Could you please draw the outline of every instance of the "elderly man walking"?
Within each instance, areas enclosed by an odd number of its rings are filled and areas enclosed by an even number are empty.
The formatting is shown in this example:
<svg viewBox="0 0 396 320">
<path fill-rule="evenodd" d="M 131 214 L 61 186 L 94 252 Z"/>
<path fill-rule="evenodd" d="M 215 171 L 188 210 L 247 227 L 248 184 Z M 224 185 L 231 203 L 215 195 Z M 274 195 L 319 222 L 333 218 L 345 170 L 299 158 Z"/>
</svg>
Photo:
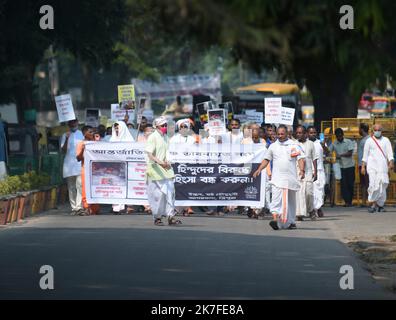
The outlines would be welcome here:
<svg viewBox="0 0 396 320">
<path fill-rule="evenodd" d="M 167 119 L 163 116 L 154 120 L 153 125 L 155 130 L 149 137 L 147 141 L 145 150 L 148 156 L 147 169 L 146 173 L 148 185 L 147 191 L 149 204 L 151 208 L 154 220 L 154 224 L 158 226 L 162 226 L 162 216 L 168 217 L 168 225 L 176 225 L 181 224 L 181 221 L 174 218 L 175 214 L 175 200 L 174 173 L 170 163 L 168 161 L 168 148 L 167 125 Z"/>
<path fill-rule="evenodd" d="M 372 203 L 372 205 L 369 209 L 369 213 L 384 212 L 384 207 L 386 200 L 386 193 L 389 182 L 389 170 L 393 170 L 394 164 L 394 158 L 391 144 L 388 138 L 382 136 L 382 126 L 377 124 L 373 128 L 373 134 L 366 142 L 363 155 L 361 173 L 363 175 L 369 174 L 368 201 Z"/>
<path fill-rule="evenodd" d="M 288 131 L 286 126 L 280 125 L 277 131 L 278 136 L 278 140 L 270 146 L 266 153 L 264 160 L 258 169 L 253 175 L 254 178 L 258 177 L 269 164 L 271 160 L 273 162 L 272 177 L 271 181 L 272 187 L 272 199 L 270 209 L 273 215 L 274 220 L 270 222 L 270 226 L 275 230 L 284 229 L 295 229 L 296 201 L 296 193 L 301 188 L 297 174 L 297 163 L 298 161 L 300 172 L 300 178 L 304 180 L 305 172 L 305 168 L 304 155 L 299 148 L 298 143 L 288 138 Z"/>
</svg>

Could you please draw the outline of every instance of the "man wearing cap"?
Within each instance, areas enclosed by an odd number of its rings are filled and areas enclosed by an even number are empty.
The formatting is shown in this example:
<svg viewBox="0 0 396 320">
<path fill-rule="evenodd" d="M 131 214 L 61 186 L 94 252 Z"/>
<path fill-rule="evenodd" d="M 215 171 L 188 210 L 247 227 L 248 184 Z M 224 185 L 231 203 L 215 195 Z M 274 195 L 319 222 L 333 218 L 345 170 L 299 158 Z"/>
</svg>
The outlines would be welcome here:
<svg viewBox="0 0 396 320">
<path fill-rule="evenodd" d="M 172 167 L 168 160 L 168 148 L 167 125 L 167 118 L 163 116 L 154 120 L 153 125 L 155 130 L 149 137 L 147 141 L 145 150 L 148 156 L 147 169 L 146 173 L 148 186 L 147 191 L 149 204 L 151 208 L 154 220 L 154 224 L 158 226 L 162 226 L 162 216 L 166 216 L 168 220 L 168 225 L 176 225 L 181 224 L 181 221 L 175 219 L 175 208 L 174 203 L 175 199 L 174 174 Z"/>
<path fill-rule="evenodd" d="M 190 119 L 182 119 L 178 121 L 177 121 L 176 125 L 178 129 L 178 133 L 173 136 L 170 140 L 169 143 L 174 144 L 183 144 L 181 143 L 190 144 L 194 144 L 197 142 L 197 138 L 195 136 L 194 132 L 192 131 L 192 127 Z"/>
</svg>

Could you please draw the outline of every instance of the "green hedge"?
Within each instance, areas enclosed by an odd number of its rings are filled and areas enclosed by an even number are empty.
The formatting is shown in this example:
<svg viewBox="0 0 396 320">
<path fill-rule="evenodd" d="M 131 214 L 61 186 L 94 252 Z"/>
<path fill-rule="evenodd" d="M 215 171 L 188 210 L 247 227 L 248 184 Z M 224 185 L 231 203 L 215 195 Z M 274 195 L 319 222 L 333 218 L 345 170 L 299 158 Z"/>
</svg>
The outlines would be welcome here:
<svg viewBox="0 0 396 320">
<path fill-rule="evenodd" d="M 28 191 L 42 188 L 50 185 L 51 177 L 45 174 L 38 174 L 33 171 L 21 175 L 9 176 L 4 180 L 0 182 L 0 196 L 8 195 L 13 194 L 20 192 Z"/>
</svg>

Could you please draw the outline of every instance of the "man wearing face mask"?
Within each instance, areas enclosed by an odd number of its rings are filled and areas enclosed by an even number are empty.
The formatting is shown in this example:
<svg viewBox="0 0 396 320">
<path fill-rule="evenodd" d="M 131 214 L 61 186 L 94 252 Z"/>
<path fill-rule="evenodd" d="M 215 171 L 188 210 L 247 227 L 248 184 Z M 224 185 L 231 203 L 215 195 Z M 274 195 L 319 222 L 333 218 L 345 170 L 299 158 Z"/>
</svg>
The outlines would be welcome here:
<svg viewBox="0 0 396 320">
<path fill-rule="evenodd" d="M 72 120 L 68 122 L 69 131 L 62 136 L 61 141 L 61 148 L 65 155 L 63 166 L 63 177 L 67 180 L 69 199 L 72 211 L 72 215 L 79 215 L 83 211 L 82 200 L 81 170 L 81 163 L 77 161 L 76 156 L 76 148 L 79 142 L 85 139 L 84 138 L 82 132 L 78 128 L 78 120 Z"/>
<path fill-rule="evenodd" d="M 389 170 L 393 170 L 394 164 L 394 158 L 391 144 L 388 138 L 382 136 L 382 126 L 377 124 L 373 128 L 373 135 L 366 142 L 363 155 L 361 173 L 363 175 L 369 174 L 368 201 L 372 203 L 372 205 L 369 209 L 369 213 L 384 212 L 384 207 L 386 200 L 386 193 L 389 182 Z"/>
<path fill-rule="evenodd" d="M 176 225 L 181 224 L 181 221 L 175 219 L 175 208 L 174 203 L 175 201 L 174 172 L 170 163 L 168 160 L 168 148 L 167 125 L 167 118 L 163 116 L 154 120 L 153 125 L 155 130 L 149 137 L 147 141 L 145 150 L 147 154 L 148 158 L 146 174 L 148 187 L 147 190 L 149 204 L 152 212 L 155 225 L 162 226 L 162 216 L 167 216 L 169 225 Z"/>
</svg>

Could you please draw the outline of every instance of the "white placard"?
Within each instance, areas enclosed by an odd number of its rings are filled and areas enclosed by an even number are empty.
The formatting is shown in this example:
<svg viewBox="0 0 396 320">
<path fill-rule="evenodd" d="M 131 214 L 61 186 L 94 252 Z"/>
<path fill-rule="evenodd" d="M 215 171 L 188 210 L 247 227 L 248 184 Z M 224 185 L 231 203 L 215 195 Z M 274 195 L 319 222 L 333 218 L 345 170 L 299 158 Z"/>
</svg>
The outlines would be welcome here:
<svg viewBox="0 0 396 320">
<path fill-rule="evenodd" d="M 75 120 L 76 118 L 73 106 L 72 99 L 70 93 L 65 95 L 55 97 L 55 100 L 58 114 L 59 122 L 67 122 L 71 120 Z"/>
<path fill-rule="evenodd" d="M 247 122 L 253 122 L 260 125 L 262 124 L 264 120 L 264 116 L 262 112 L 258 112 L 254 110 L 253 111 L 249 110 L 246 110 Z"/>
<path fill-rule="evenodd" d="M 223 109 L 215 109 L 211 110 L 208 110 L 208 124 L 209 132 L 211 136 L 221 135 L 226 133 L 226 121 L 225 110 Z"/>
<path fill-rule="evenodd" d="M 265 123 L 267 124 L 271 124 L 280 123 L 282 118 L 282 98 L 265 98 Z"/>
<path fill-rule="evenodd" d="M 134 121 L 136 112 L 135 110 L 129 110 L 121 109 L 119 108 L 119 104 L 111 104 L 111 120 L 116 121 L 124 121 L 126 115 L 128 114 L 129 119 L 129 123 L 131 123 Z"/>
<path fill-rule="evenodd" d="M 295 109 L 291 108 L 288 108 L 282 107 L 282 116 L 280 124 L 282 124 L 292 126 L 294 122 L 295 113 Z"/>
</svg>

